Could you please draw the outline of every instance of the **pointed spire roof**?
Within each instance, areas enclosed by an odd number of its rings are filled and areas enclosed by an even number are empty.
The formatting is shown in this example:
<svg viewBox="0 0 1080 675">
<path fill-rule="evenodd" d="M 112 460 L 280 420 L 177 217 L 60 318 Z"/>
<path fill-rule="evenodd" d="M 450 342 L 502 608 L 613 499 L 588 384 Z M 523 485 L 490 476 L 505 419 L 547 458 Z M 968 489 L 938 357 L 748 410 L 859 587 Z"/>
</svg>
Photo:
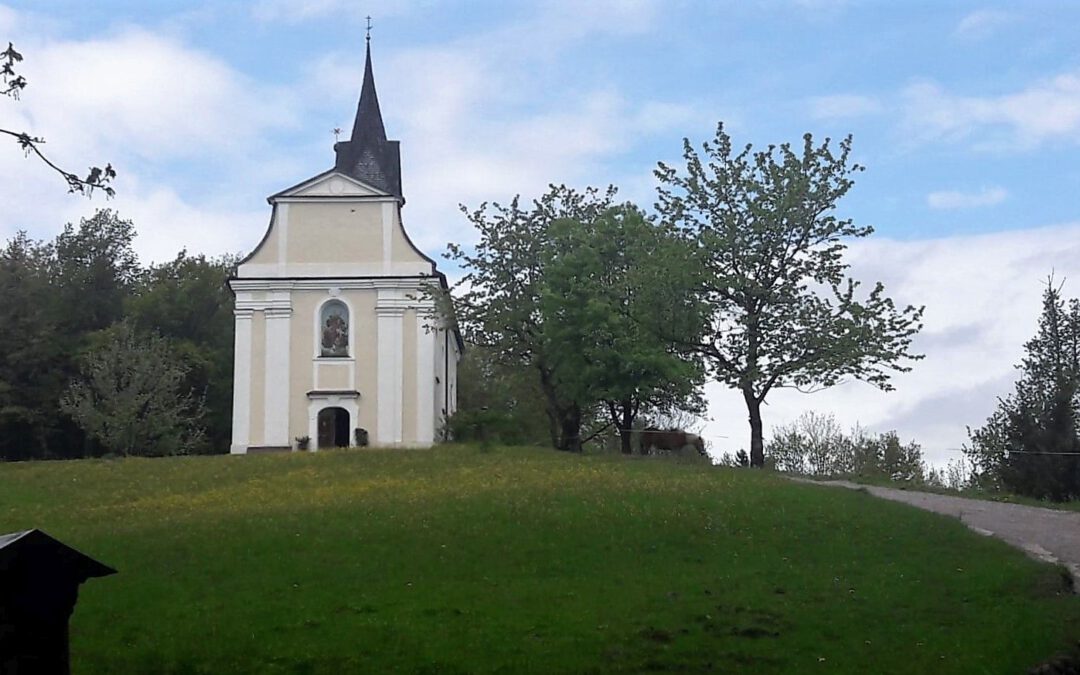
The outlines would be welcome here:
<svg viewBox="0 0 1080 675">
<path fill-rule="evenodd" d="M 376 142 L 383 142 L 387 140 L 376 91 L 372 67 L 370 42 L 367 42 L 365 66 L 362 88 L 352 131 L 351 140 L 354 144 L 365 139 L 370 139 Z"/>
<path fill-rule="evenodd" d="M 369 37 L 366 50 L 365 68 L 362 87 L 350 140 L 335 144 L 336 160 L 335 166 L 336 170 L 395 196 L 402 197 L 400 170 L 400 154 L 398 141 L 387 140 L 374 81 Z"/>
</svg>

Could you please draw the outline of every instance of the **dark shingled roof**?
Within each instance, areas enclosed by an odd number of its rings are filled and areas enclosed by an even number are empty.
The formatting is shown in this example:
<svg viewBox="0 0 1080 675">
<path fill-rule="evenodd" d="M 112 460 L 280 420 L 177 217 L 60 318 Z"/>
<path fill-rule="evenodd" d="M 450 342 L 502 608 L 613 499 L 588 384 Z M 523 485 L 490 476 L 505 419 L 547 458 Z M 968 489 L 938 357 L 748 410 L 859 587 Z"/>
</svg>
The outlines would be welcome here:
<svg viewBox="0 0 1080 675">
<path fill-rule="evenodd" d="M 80 584 L 92 577 L 100 577 L 115 574 L 115 570 L 64 544 L 38 529 L 23 531 L 0 535 L 0 581 L 4 581 L 4 575 L 20 576 L 31 571 L 48 573 L 57 581 L 66 578 Z"/>
<path fill-rule="evenodd" d="M 402 197 L 399 142 L 387 140 L 376 91 L 372 69 L 370 43 L 367 47 L 364 77 L 356 115 L 350 140 L 336 143 L 334 147 L 336 154 L 335 170 L 345 174 L 397 197 Z"/>
</svg>

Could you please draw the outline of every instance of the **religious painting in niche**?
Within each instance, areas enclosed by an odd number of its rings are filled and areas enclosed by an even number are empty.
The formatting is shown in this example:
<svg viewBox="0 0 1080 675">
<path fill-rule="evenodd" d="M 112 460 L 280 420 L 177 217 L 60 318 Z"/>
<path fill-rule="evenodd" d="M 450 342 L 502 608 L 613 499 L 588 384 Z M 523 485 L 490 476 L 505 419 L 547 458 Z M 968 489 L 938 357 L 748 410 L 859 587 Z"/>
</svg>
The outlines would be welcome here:
<svg viewBox="0 0 1080 675">
<path fill-rule="evenodd" d="M 348 333 L 349 327 L 348 322 L 349 318 L 348 311 L 344 304 L 338 301 L 330 301 L 323 305 L 320 315 L 321 337 L 321 357 L 348 357 Z"/>
</svg>

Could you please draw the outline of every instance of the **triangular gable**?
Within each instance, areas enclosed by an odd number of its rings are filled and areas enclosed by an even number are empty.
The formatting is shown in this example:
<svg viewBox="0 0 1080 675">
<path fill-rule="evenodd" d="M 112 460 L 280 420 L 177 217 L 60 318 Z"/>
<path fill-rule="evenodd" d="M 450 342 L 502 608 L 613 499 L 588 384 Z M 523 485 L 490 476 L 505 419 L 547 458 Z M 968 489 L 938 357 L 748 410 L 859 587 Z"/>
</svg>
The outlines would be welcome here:
<svg viewBox="0 0 1080 675">
<path fill-rule="evenodd" d="M 308 197 L 388 197 L 393 196 L 386 192 L 352 177 L 332 169 L 273 195 L 268 199 L 272 201 L 281 198 Z"/>
</svg>

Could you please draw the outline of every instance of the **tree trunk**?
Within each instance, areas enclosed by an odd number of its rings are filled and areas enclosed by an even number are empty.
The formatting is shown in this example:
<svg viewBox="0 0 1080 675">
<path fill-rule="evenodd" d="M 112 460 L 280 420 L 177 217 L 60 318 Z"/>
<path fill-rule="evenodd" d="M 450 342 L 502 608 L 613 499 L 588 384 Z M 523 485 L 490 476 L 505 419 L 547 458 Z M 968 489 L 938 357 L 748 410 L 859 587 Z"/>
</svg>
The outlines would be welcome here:
<svg viewBox="0 0 1080 675">
<path fill-rule="evenodd" d="M 552 447 L 559 448 L 559 425 L 558 414 L 550 401 L 545 406 L 545 410 L 548 421 L 548 428 Z"/>
<path fill-rule="evenodd" d="M 619 431 L 621 452 L 627 455 L 632 454 L 632 428 L 636 412 L 636 408 L 631 400 L 625 399 L 618 402 L 608 401 L 607 403 L 612 425 Z"/>
<path fill-rule="evenodd" d="M 581 421 L 581 414 L 580 409 L 575 405 L 562 409 L 561 430 L 561 435 L 559 448 L 569 452 L 582 453 L 582 443 L 580 431 Z"/>
<path fill-rule="evenodd" d="M 748 410 L 751 430 L 750 455 L 750 467 L 764 468 L 763 434 L 763 428 L 760 409 L 761 403 L 750 388 L 744 388 L 743 393 Z"/>
<path fill-rule="evenodd" d="M 551 376 L 547 369 L 541 364 L 536 364 L 540 377 L 541 390 L 544 395 L 546 403 L 545 410 L 549 424 L 549 431 L 552 447 L 563 450 L 560 435 L 561 413 Z"/>
<path fill-rule="evenodd" d="M 579 406 L 575 403 L 567 405 L 561 404 L 550 372 L 542 365 L 537 364 L 540 375 L 541 388 L 546 400 L 546 411 L 548 415 L 553 446 L 560 450 L 580 453 L 582 449 L 580 430 L 581 422 L 581 412 Z"/>
</svg>

